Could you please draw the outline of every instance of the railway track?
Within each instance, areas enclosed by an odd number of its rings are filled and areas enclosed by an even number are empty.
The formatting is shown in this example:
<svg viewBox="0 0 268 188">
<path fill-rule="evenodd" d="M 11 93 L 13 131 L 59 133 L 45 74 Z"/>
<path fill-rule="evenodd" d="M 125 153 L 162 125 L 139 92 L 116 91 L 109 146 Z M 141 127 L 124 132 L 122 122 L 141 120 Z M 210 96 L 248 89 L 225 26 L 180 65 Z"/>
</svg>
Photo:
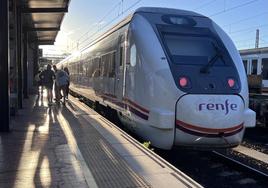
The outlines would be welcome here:
<svg viewBox="0 0 268 188">
<path fill-rule="evenodd" d="M 218 151 L 199 151 L 179 149 L 175 149 L 174 151 L 164 152 L 166 151 L 156 151 L 159 155 L 176 167 L 198 182 L 203 186 L 209 188 L 220 187 L 245 187 L 264 188 L 268 187 L 267 178 L 268 174 L 247 164 L 233 158 Z"/>
<path fill-rule="evenodd" d="M 241 171 L 246 171 L 252 175 L 253 176 L 259 178 L 267 179 L 268 177 L 268 173 L 263 172 L 253 167 L 238 160 L 224 154 L 220 152 L 216 151 L 212 151 L 212 153 L 216 155 L 218 157 L 223 159 L 221 160 L 225 160 L 226 163 L 230 163 L 230 165 L 234 165 L 237 168 L 241 169 Z"/>
<path fill-rule="evenodd" d="M 267 138 L 268 132 L 268 127 L 257 127 L 250 129 L 246 129 L 244 137 L 242 144 L 243 146 L 247 147 L 252 148 L 268 155 L 268 136 Z"/>
</svg>

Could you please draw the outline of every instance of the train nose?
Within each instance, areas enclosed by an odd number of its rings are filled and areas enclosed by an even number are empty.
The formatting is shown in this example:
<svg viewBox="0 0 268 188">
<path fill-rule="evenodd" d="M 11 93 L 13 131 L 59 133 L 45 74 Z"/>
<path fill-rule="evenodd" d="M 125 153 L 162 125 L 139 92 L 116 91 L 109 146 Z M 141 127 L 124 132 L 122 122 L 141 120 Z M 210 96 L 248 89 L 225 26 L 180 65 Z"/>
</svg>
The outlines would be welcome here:
<svg viewBox="0 0 268 188">
<path fill-rule="evenodd" d="M 240 96 L 232 95 L 187 95 L 178 100 L 176 110 L 176 136 L 175 140 L 176 145 L 189 145 L 209 147 L 213 146 L 218 147 L 232 146 L 237 145 L 241 142 L 244 130 L 244 105 L 243 101 Z"/>
</svg>

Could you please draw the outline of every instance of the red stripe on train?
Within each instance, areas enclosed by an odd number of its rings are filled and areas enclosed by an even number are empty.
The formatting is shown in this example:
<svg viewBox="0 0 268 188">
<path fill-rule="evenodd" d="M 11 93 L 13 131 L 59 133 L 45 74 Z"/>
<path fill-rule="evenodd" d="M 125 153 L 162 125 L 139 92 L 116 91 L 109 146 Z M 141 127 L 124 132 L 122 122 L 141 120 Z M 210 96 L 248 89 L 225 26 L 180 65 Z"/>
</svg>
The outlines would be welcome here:
<svg viewBox="0 0 268 188">
<path fill-rule="evenodd" d="M 228 128 L 216 129 L 218 128 L 205 128 L 200 126 L 194 125 L 189 124 L 181 121 L 180 120 L 176 120 L 176 125 L 179 126 L 180 126 L 187 129 L 198 131 L 205 133 L 212 133 L 216 134 L 221 133 L 226 133 L 235 131 L 240 129 L 243 128 L 243 123 L 239 124 L 239 125 Z"/>
</svg>

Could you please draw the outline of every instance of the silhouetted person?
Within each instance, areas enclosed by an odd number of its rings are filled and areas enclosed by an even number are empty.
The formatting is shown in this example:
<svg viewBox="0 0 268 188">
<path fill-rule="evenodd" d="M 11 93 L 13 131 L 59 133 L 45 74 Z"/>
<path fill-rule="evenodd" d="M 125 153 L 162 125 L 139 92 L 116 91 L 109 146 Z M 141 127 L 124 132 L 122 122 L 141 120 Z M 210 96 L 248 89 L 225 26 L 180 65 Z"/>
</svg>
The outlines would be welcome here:
<svg viewBox="0 0 268 188">
<path fill-rule="evenodd" d="M 56 81 L 54 85 L 54 90 L 55 98 L 56 102 L 59 102 L 61 98 L 61 95 L 59 91 L 59 88 Z M 56 76 L 58 74 L 56 73 L 60 70 L 58 70 L 56 65 L 53 65 L 53 69 Z"/>
<path fill-rule="evenodd" d="M 70 82 L 70 77 L 68 80 L 68 83 L 66 87 L 66 99 L 68 99 L 69 90 Z M 69 71 L 67 67 L 64 67 L 64 71 L 67 73 L 68 77 L 70 76 Z"/>
<path fill-rule="evenodd" d="M 63 94 L 63 103 L 65 106 L 66 94 L 66 89 L 69 82 L 69 77 L 67 73 L 63 70 L 58 70 L 56 74 L 56 84 L 58 88 L 59 93 L 60 95 L 62 90 Z"/>
<path fill-rule="evenodd" d="M 40 69 L 37 74 L 36 74 L 34 78 L 36 82 L 38 89 L 38 96 L 39 94 L 40 92 L 42 95 L 43 91 L 43 82 L 41 77 L 40 76 L 42 71 Z M 39 91 L 40 89 L 41 86 L 41 91 Z"/>
<path fill-rule="evenodd" d="M 55 74 L 54 73 L 51 69 L 51 65 L 49 63 L 47 66 L 47 69 L 40 73 L 40 79 L 42 79 L 43 84 L 45 87 L 47 91 L 48 106 L 49 105 L 53 104 L 52 103 L 52 96 L 53 82 L 55 78 Z"/>
</svg>

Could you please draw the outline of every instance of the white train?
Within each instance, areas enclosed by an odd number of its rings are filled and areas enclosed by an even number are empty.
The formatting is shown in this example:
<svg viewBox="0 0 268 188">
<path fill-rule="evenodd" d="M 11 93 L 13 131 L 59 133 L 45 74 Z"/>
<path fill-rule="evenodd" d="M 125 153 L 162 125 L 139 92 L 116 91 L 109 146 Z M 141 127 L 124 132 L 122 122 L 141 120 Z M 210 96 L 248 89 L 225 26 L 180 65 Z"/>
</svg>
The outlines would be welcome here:
<svg viewBox="0 0 268 188">
<path fill-rule="evenodd" d="M 232 41 L 221 28 L 210 19 L 202 15 L 188 11 L 172 9 L 147 7 L 138 9 L 79 53 L 71 56 L 59 63 L 59 67 L 66 66 L 70 69 L 71 89 L 89 99 L 110 107 L 118 112 L 120 120 L 130 129 L 134 131 L 144 139 L 150 141 L 153 146 L 164 149 L 169 149 L 175 146 L 185 146 L 206 148 L 231 147 L 238 145 L 241 141 L 246 127 L 255 127 L 255 112 L 248 108 L 248 88 L 246 75 L 241 58 Z"/>
</svg>

